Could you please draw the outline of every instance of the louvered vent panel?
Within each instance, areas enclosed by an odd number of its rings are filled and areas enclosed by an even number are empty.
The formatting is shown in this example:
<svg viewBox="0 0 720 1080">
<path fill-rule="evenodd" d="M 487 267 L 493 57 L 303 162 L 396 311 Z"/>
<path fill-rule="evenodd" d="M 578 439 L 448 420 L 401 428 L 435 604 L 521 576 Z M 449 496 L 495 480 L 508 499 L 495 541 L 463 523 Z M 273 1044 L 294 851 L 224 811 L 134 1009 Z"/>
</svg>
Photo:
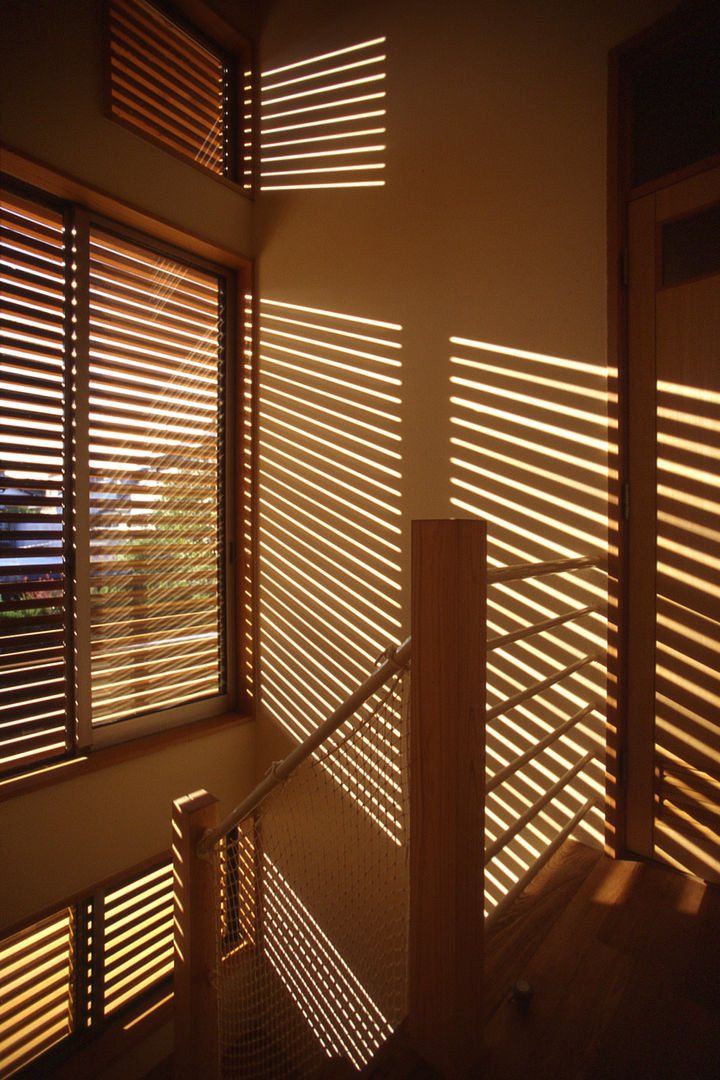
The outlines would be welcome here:
<svg viewBox="0 0 720 1080">
<path fill-rule="evenodd" d="M 112 116 L 159 140 L 176 152 L 207 167 L 219 175 L 229 175 L 231 171 L 228 91 L 229 71 L 222 58 L 144 0 L 113 0 L 110 6 L 110 99 Z"/>
<path fill-rule="evenodd" d="M 65 724 L 68 705 L 66 678 L 66 612 L 68 581 L 64 562 L 65 446 L 65 305 L 64 232 L 62 216 L 54 210 L 5 192 L 1 197 L 1 264 L 0 461 L 0 771 L 10 771 L 65 752 Z"/>
<path fill-rule="evenodd" d="M 65 909 L 0 943 L 0 998 L 2 1005 L 0 1012 L 0 1078 L 8 1077 L 70 1033 L 73 1026 L 73 918 L 71 909 Z"/>
<path fill-rule="evenodd" d="M 104 1015 L 109 1014 L 171 974 L 173 967 L 173 885 L 172 866 L 167 864 L 106 895 L 104 901 Z"/>
<path fill-rule="evenodd" d="M 224 443 L 222 409 L 223 302 L 220 279 L 101 232 L 92 231 L 90 259 L 90 539 L 92 716 L 96 724 L 220 693 L 224 690 L 223 593 L 223 524 L 221 499 Z"/>
</svg>

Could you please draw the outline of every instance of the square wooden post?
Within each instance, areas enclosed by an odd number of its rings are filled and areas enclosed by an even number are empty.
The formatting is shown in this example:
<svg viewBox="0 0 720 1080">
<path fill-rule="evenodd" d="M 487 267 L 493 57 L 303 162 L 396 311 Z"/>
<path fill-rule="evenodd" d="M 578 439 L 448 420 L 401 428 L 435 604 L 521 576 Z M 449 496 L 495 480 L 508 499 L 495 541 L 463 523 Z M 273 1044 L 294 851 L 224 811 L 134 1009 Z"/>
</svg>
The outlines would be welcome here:
<svg viewBox="0 0 720 1080">
<path fill-rule="evenodd" d="M 448 1080 L 477 1076 L 482 1056 L 482 962 L 484 910 L 484 824 L 486 657 L 486 524 L 480 520 L 415 520 L 412 525 L 412 666 L 410 726 L 410 867 L 409 1034 L 416 1051 Z"/>
<path fill-rule="evenodd" d="M 216 964 L 216 925 L 214 871 L 213 862 L 197 857 L 197 844 L 205 830 L 218 825 L 218 804 L 216 798 L 202 790 L 174 801 L 173 807 L 173 858 L 175 889 L 175 935 L 174 1004 L 175 1022 L 173 1080 L 216 1080 L 219 1076 L 217 990 L 210 979 Z"/>
</svg>

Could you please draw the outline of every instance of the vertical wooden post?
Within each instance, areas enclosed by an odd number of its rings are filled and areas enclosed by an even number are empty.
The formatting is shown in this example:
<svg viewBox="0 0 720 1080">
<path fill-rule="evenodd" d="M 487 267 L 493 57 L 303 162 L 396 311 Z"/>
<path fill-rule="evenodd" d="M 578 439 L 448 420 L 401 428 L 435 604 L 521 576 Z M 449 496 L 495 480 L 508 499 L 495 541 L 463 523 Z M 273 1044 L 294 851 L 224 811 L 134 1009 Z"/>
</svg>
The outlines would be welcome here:
<svg viewBox="0 0 720 1080">
<path fill-rule="evenodd" d="M 457 1080 L 477 1074 L 482 1054 L 482 966 L 484 887 L 483 863 L 484 833 L 486 617 L 486 524 L 480 520 L 415 520 L 412 525 L 412 662 L 410 732 L 410 929 L 409 952 L 409 1035 L 417 1052 L 448 1080 Z"/>
<path fill-rule="evenodd" d="M 216 798 L 203 790 L 174 801 L 173 807 L 173 852 L 175 887 L 175 944 L 174 1003 L 175 1007 L 174 1080 L 215 1080 L 219 1077 L 217 993 L 210 976 L 216 964 L 216 928 L 214 871 L 212 863 L 196 856 L 197 843 L 205 830 L 218 825 L 218 806 Z"/>
</svg>

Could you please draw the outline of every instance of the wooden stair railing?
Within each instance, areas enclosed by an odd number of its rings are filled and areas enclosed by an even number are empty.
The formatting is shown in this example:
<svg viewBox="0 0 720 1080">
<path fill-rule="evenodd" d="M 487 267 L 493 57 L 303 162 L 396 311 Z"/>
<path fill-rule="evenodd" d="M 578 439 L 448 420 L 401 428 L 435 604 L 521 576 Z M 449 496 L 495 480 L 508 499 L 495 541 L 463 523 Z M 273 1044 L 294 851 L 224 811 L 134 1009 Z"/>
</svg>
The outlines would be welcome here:
<svg viewBox="0 0 720 1080">
<path fill-rule="evenodd" d="M 479 1063 L 482 1052 L 481 1008 L 484 889 L 484 829 L 486 650 L 486 525 L 479 520 L 413 521 L 412 542 L 412 668 L 409 736 L 410 842 L 409 1006 L 408 1031 L 410 1042 L 424 1060 L 448 1080 L 464 1080 Z"/>
<path fill-rule="evenodd" d="M 405 1028 L 412 1052 L 449 1080 L 463 1080 L 475 1075 L 482 1051 L 481 1001 L 484 886 L 483 853 L 485 669 L 486 661 L 486 525 L 477 519 L 413 521 L 412 530 L 412 678 L 410 720 L 410 818 L 409 1013 Z M 175 1080 L 216 1080 L 219 1074 L 217 1042 L 217 1002 L 213 1003 L 212 971 L 215 964 L 212 866 L 197 853 L 203 836 L 217 829 L 217 802 L 204 791 L 176 802 L 173 820 L 175 863 L 178 890 L 175 995 Z"/>
</svg>

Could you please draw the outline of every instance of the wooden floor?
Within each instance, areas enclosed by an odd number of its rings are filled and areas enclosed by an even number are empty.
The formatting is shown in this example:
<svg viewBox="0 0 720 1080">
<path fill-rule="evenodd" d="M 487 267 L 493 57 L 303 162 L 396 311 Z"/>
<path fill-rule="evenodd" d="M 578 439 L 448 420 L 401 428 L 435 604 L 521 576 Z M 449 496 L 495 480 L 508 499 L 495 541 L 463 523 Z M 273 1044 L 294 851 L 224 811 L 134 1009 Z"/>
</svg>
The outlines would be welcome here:
<svg viewBox="0 0 720 1080">
<path fill-rule="evenodd" d="M 564 845 L 487 936 L 485 974 L 486 1061 L 476 1080 L 720 1080 L 720 886 L 708 886 L 655 864 L 608 860 L 599 852 L 572 841 Z M 443 1080 L 411 1050 L 401 1028 L 361 1075 L 328 1061 L 327 1079 L 351 1080 Z M 527 1005 L 514 1000 L 510 989 L 518 977 L 528 979 L 534 993 Z M 151 1079 L 165 1077 L 169 1072 L 156 1072 Z"/>
<path fill-rule="evenodd" d="M 708 886 L 655 864 L 612 861 L 576 842 L 566 843 L 493 931 L 486 941 L 486 1057 L 483 1080 L 720 1080 L 720 886 Z M 534 991 L 527 1005 L 514 999 L 510 989 L 517 978 L 526 978 Z"/>
</svg>

